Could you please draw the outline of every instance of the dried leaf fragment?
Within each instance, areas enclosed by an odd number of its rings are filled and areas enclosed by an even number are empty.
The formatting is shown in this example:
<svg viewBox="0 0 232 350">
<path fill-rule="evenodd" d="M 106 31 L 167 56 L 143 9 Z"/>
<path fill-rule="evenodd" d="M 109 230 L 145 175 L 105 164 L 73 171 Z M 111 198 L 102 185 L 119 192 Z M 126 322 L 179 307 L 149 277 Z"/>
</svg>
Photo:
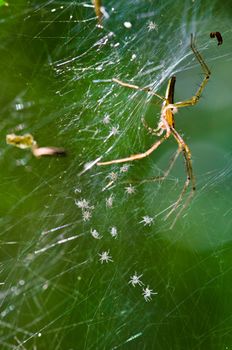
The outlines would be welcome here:
<svg viewBox="0 0 232 350">
<path fill-rule="evenodd" d="M 36 146 L 36 142 L 31 134 L 27 134 L 23 135 L 8 134 L 7 136 L 6 134 L 6 143 L 22 149 L 30 148 Z"/>
<path fill-rule="evenodd" d="M 33 155 L 37 157 L 46 156 L 65 156 L 66 154 L 66 152 L 64 148 L 50 147 L 36 147 L 32 149 L 32 151 Z"/>
<path fill-rule="evenodd" d="M 32 152 L 35 157 L 50 156 L 58 156 L 62 155 L 62 156 L 66 155 L 66 152 L 64 148 L 52 147 L 39 147 L 37 143 L 31 134 L 19 135 L 12 134 L 8 134 L 7 136 L 6 134 L 6 143 L 22 149 L 30 148 Z"/>
</svg>

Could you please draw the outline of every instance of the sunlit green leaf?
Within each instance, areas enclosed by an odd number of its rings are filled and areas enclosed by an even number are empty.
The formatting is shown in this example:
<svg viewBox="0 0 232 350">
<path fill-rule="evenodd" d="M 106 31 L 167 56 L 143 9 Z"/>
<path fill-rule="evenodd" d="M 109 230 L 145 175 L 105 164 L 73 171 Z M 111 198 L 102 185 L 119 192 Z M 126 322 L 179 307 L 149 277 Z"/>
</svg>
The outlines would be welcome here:
<svg viewBox="0 0 232 350">
<path fill-rule="evenodd" d="M 0 0 L 0 7 L 3 6 L 8 6 L 8 3 L 4 0 Z"/>
</svg>

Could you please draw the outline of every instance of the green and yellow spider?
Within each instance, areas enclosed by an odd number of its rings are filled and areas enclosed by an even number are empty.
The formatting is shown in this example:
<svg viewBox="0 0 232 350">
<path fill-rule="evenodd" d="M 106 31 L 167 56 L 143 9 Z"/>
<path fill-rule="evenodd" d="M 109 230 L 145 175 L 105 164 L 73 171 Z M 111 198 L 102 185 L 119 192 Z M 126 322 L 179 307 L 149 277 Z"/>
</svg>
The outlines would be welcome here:
<svg viewBox="0 0 232 350">
<path fill-rule="evenodd" d="M 187 100 L 178 102 L 174 102 L 174 91 L 176 79 L 175 75 L 169 79 L 166 91 L 165 98 L 152 91 L 150 87 L 141 88 L 138 86 L 125 83 L 117 79 L 113 78 L 112 81 L 125 87 L 146 92 L 157 97 L 163 101 L 159 123 L 157 128 L 153 129 L 144 125 L 148 130 L 151 133 L 158 136 L 164 135 L 157 141 L 145 152 L 136 154 L 123 158 L 97 163 L 98 166 L 114 164 L 128 162 L 144 158 L 150 155 L 154 151 L 166 140 L 172 135 L 178 144 L 178 149 L 176 154 L 167 173 L 169 172 L 179 154 L 182 152 L 185 160 L 187 177 L 182 191 L 173 208 L 169 213 L 168 216 L 176 209 L 191 182 L 192 186 L 192 190 L 190 196 L 192 196 L 195 190 L 195 179 L 193 173 L 190 149 L 175 128 L 175 123 L 174 116 L 177 112 L 179 108 L 195 105 L 199 100 L 204 89 L 210 77 L 211 72 L 197 49 L 195 45 L 195 39 L 191 33 L 191 39 L 190 46 L 195 56 L 202 68 L 204 75 L 202 82 L 199 87 L 194 96 Z"/>
</svg>

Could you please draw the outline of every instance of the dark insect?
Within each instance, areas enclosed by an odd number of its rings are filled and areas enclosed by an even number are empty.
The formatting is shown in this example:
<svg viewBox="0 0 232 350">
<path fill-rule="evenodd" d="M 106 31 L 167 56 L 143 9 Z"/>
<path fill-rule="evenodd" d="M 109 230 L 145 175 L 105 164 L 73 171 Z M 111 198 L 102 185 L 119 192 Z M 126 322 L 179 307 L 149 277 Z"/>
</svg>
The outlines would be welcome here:
<svg viewBox="0 0 232 350">
<path fill-rule="evenodd" d="M 220 32 L 211 32 L 210 34 L 210 38 L 212 38 L 216 37 L 218 42 L 218 45 L 222 45 L 223 41 L 223 40 L 222 36 Z"/>
</svg>

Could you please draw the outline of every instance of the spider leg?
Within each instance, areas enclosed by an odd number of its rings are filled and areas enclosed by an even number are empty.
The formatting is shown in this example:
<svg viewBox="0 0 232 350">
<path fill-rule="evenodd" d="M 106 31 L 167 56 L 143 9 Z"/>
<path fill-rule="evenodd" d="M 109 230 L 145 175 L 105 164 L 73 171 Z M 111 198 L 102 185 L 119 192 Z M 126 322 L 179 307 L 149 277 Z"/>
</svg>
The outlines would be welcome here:
<svg viewBox="0 0 232 350">
<path fill-rule="evenodd" d="M 112 81 L 122 86 L 126 87 L 140 91 L 143 91 L 147 92 L 152 95 L 157 97 L 163 101 L 167 100 L 166 99 L 166 98 L 152 91 L 151 87 L 147 86 L 148 87 L 142 87 L 142 88 L 136 85 L 131 84 L 127 83 L 124 82 L 118 79 L 114 78 L 112 78 Z"/>
<path fill-rule="evenodd" d="M 172 157 L 168 168 L 164 173 L 163 177 L 164 179 L 168 176 L 174 165 L 182 150 L 181 146 L 180 148 L 179 146 L 176 152 L 173 157 Z"/>
<path fill-rule="evenodd" d="M 156 176 L 144 179 L 138 179 L 126 180 L 122 182 L 124 183 L 139 183 L 139 185 L 141 185 L 145 183 L 159 181 L 164 181 L 169 174 L 175 163 L 179 155 L 182 150 L 183 149 L 179 147 L 175 154 L 174 155 L 171 159 L 171 160 L 168 167 L 161 176 Z"/>
<path fill-rule="evenodd" d="M 97 164 L 98 166 L 105 165 L 115 164 L 120 163 L 132 161 L 144 158 L 148 156 L 160 146 L 170 135 L 170 133 L 167 133 L 167 134 L 151 146 L 148 150 L 143 153 L 135 154 L 125 158 L 112 160 L 110 161 L 102 162 L 98 162 Z"/>
<path fill-rule="evenodd" d="M 192 34 L 191 35 L 191 42 L 190 46 L 195 56 L 202 68 L 204 75 L 204 77 L 201 84 L 200 85 L 194 96 L 193 96 L 189 99 L 188 100 L 175 103 L 174 102 L 174 106 L 178 108 L 195 105 L 199 100 L 205 87 L 208 82 L 211 73 L 201 54 L 200 54 L 195 45 L 195 40 Z"/>
<path fill-rule="evenodd" d="M 179 146 L 179 149 L 183 151 L 183 155 L 185 160 L 186 170 L 187 176 L 182 190 L 180 194 L 171 211 L 166 215 L 165 219 L 167 219 L 176 209 L 179 205 L 183 198 L 184 194 L 185 194 L 190 183 L 190 181 L 192 185 L 192 189 L 187 199 L 182 208 L 178 213 L 175 218 L 174 222 L 173 222 L 171 227 L 173 227 L 175 224 L 178 218 L 184 209 L 186 208 L 194 194 L 196 188 L 195 185 L 195 179 L 193 173 L 191 157 L 191 153 L 189 148 L 177 131 L 176 131 L 172 126 L 171 131 Z"/>
<path fill-rule="evenodd" d="M 156 128 L 151 128 L 147 123 L 143 117 L 141 120 L 144 127 L 148 132 L 150 134 L 158 136 L 161 136 L 164 130 L 165 129 L 161 129 L 159 126 Z"/>
<path fill-rule="evenodd" d="M 147 182 L 158 181 L 164 181 L 167 177 L 172 169 L 178 157 L 182 150 L 182 148 L 178 147 L 178 149 L 174 155 L 171 159 L 170 163 L 168 167 L 165 172 L 164 172 L 162 176 L 158 176 L 142 180 L 139 181 L 141 185 L 142 184 Z"/>
</svg>

